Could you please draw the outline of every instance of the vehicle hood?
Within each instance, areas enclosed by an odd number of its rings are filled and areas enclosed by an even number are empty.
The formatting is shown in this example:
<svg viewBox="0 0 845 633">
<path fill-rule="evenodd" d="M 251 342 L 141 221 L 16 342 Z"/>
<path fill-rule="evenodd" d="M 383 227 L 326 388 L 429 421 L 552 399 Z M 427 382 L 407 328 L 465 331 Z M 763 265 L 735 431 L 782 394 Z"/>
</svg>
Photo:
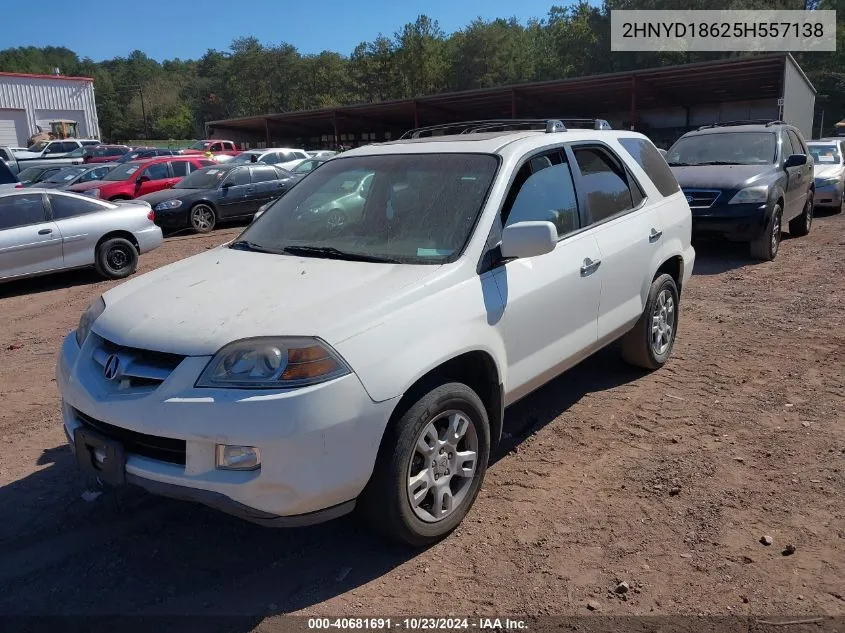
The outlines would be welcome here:
<svg viewBox="0 0 845 633">
<path fill-rule="evenodd" d="M 411 292 L 437 273 L 441 266 L 373 263 L 267 254 L 219 247 L 135 278 L 105 293 L 106 309 L 92 328 L 100 335 L 121 345 L 186 355 L 212 355 L 224 345 L 238 339 L 267 335 L 317 336 L 334 345 L 378 323 L 394 304 L 405 304 Z"/>
<path fill-rule="evenodd" d="M 114 182 L 121 182 L 119 181 L 109 181 L 95 180 L 93 181 L 87 181 L 89 182 L 75 184 L 69 187 L 70 191 L 80 192 L 81 191 L 85 191 L 96 188 L 101 188 L 107 185 L 114 184 Z"/>
<path fill-rule="evenodd" d="M 814 178 L 820 178 L 835 177 L 842 174 L 843 166 L 835 164 L 822 164 L 816 163 L 814 166 Z"/>
<path fill-rule="evenodd" d="M 191 200 L 202 197 L 209 192 L 214 192 L 214 189 L 183 189 L 169 188 L 163 190 L 143 195 L 139 199 L 149 202 L 153 206 L 159 203 L 167 200 L 178 199 L 183 201 Z"/>
<path fill-rule="evenodd" d="M 682 189 L 683 188 L 724 189 L 736 189 L 751 185 L 757 180 L 763 180 L 765 176 L 774 175 L 777 169 L 776 165 L 704 165 L 700 166 L 690 166 L 670 167 Z"/>
</svg>

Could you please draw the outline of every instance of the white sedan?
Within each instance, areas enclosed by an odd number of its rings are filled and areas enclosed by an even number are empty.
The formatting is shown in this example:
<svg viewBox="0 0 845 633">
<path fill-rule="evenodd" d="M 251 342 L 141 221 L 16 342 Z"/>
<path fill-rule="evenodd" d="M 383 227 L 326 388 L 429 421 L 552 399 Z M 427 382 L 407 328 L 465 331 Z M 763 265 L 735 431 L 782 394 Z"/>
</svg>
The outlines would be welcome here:
<svg viewBox="0 0 845 633">
<path fill-rule="evenodd" d="M 816 207 L 833 209 L 836 213 L 841 212 L 845 199 L 845 140 L 816 141 L 807 143 L 814 160 L 815 204 Z"/>
</svg>

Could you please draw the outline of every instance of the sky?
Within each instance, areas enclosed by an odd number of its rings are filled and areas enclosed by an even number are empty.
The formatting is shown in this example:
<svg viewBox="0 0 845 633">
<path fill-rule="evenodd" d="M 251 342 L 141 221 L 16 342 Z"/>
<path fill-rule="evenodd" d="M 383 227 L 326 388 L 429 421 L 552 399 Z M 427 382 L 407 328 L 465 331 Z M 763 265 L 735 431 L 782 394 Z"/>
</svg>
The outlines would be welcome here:
<svg viewBox="0 0 845 633">
<path fill-rule="evenodd" d="M 329 50 L 349 54 L 359 42 L 373 40 L 380 32 L 389 36 L 422 13 L 436 20 L 447 34 L 460 29 L 479 16 L 486 19 L 515 17 L 523 22 L 532 17 L 543 18 L 553 4 L 566 5 L 569 1 L 531 0 L 431 0 L 415 3 L 404 0 L 319 0 L 312 2 L 293 0 L 144 0 L 138 2 L 96 2 L 88 0 L 70 5 L 66 0 L 39 0 L 37 12 L 26 2 L 12 2 L 3 2 L 3 23 L 19 28 L 0 27 L 0 49 L 21 46 L 64 46 L 95 61 L 126 56 L 136 48 L 155 60 L 200 58 L 208 49 L 227 50 L 232 40 L 242 36 L 255 36 L 264 44 L 290 43 L 305 54 Z M 34 28 L 34 21 L 42 19 L 61 27 Z"/>
</svg>

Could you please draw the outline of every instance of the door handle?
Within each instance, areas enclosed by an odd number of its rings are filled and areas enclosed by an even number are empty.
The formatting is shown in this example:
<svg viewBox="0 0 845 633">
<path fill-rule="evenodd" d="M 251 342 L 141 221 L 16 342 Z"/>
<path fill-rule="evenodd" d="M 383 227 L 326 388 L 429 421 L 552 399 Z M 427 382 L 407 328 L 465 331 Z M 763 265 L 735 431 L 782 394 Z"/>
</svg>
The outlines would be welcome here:
<svg viewBox="0 0 845 633">
<path fill-rule="evenodd" d="M 658 230 L 654 228 L 652 228 L 649 235 L 649 241 L 652 242 L 657 240 L 662 236 L 663 232 L 662 230 Z"/>
<path fill-rule="evenodd" d="M 46 228 L 38 231 L 38 235 L 47 235 L 52 233 L 52 229 L 48 228 Z"/>
<path fill-rule="evenodd" d="M 589 258 L 585 258 L 582 265 L 580 269 L 582 276 L 586 276 L 590 274 L 596 270 L 601 264 L 601 260 L 592 260 Z"/>
</svg>

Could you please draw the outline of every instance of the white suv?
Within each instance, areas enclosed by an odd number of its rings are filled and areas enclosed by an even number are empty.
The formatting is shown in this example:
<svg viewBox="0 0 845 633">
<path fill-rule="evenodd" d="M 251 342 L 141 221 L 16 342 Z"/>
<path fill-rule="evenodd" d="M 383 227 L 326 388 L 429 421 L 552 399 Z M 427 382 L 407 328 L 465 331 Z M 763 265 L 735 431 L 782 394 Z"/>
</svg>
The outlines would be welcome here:
<svg viewBox="0 0 845 633">
<path fill-rule="evenodd" d="M 625 358 L 638 366 L 656 370 L 668 360 L 677 332 L 679 297 L 693 270 L 690 209 L 663 157 L 645 136 L 628 131 L 569 129 L 553 120 L 542 130 L 497 131 L 478 123 L 459 134 L 420 136 L 351 150 L 320 166 L 272 205 L 233 242 L 145 274 L 106 292 L 82 316 L 78 329 L 64 340 L 57 369 L 65 429 L 82 467 L 109 484 L 132 483 L 159 494 L 198 501 L 262 524 L 289 526 L 316 523 L 358 509 L 379 529 L 412 545 L 428 544 L 453 530 L 472 506 L 502 428 L 504 408 L 620 337 Z"/>
</svg>

